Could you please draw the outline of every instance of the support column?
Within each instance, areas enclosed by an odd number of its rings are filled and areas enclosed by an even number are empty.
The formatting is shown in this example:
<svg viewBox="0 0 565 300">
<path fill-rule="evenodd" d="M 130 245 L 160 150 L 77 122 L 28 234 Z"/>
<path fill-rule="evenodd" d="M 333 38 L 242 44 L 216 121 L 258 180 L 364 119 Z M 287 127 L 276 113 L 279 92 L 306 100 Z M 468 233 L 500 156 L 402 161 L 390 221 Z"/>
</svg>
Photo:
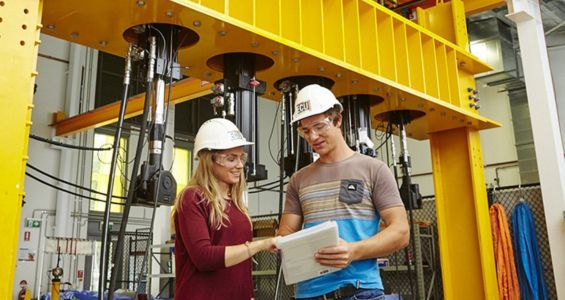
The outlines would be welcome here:
<svg viewBox="0 0 565 300">
<path fill-rule="evenodd" d="M 0 57 L 2 57 L 2 71 L 0 75 L 0 131 L 3 145 L 0 149 L 0 159 L 2 163 L 2 170 L 0 174 L 0 196 L 3 206 L 0 210 L 0 219 L 3 224 L 0 228 L 0 233 L 4 243 L 0 249 L 0 279 L 0 290 L 3 295 L 12 295 L 13 283 L 15 272 L 18 239 L 22 201 L 24 194 L 24 188 L 25 168 L 28 157 L 28 137 L 31 125 L 32 105 L 35 78 L 37 75 L 36 66 L 39 41 L 40 25 L 43 0 L 1 0 L 0 5 Z"/>
<path fill-rule="evenodd" d="M 468 128 L 461 128 L 431 134 L 432 165 L 434 180 L 440 253 L 444 294 L 445 299 L 499 299 L 488 208 L 479 132 Z"/>
<path fill-rule="evenodd" d="M 538 168 L 551 256 L 558 299 L 565 298 L 565 285 L 561 284 L 565 281 L 565 260 L 562 255 L 565 251 L 565 224 L 564 220 L 565 202 L 565 163 L 552 78 L 550 70 L 539 4 L 538 0 L 507 0 L 510 14 L 506 16 L 516 22 L 529 107 Z"/>
</svg>

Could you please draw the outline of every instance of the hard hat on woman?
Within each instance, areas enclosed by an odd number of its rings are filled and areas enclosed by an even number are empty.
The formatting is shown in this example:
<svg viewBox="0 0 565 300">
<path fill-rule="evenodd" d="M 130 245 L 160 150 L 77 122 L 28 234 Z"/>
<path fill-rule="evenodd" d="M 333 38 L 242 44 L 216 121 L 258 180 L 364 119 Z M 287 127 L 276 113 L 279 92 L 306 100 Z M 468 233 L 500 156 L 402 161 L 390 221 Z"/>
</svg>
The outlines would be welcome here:
<svg viewBox="0 0 565 300">
<path fill-rule="evenodd" d="M 209 150 L 223 150 L 253 144 L 253 142 L 248 142 L 234 123 L 226 119 L 220 118 L 214 118 L 204 122 L 196 134 L 194 146 L 194 153 L 198 156 L 199 151 L 204 149 Z"/>
</svg>

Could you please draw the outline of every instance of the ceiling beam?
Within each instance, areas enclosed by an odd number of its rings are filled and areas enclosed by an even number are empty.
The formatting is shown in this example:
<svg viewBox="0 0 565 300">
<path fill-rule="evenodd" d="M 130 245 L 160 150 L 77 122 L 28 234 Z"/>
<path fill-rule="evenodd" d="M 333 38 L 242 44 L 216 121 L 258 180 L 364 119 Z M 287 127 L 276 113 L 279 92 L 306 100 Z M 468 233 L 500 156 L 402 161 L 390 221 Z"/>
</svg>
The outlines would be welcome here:
<svg viewBox="0 0 565 300">
<path fill-rule="evenodd" d="M 506 5 L 506 0 L 466 0 L 465 2 L 464 0 L 465 14 L 468 16 L 476 14 L 482 12 L 494 9 L 495 8 L 501 7 Z"/>
</svg>

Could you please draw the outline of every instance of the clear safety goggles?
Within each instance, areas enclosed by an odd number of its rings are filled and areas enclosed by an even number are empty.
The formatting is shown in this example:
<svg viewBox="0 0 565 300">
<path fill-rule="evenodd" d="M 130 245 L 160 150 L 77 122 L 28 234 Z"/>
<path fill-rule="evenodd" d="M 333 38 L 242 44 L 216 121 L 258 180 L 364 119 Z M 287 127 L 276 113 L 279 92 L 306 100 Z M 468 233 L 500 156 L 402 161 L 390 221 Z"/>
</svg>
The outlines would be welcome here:
<svg viewBox="0 0 565 300">
<path fill-rule="evenodd" d="M 329 118 L 326 118 L 321 121 L 317 122 L 314 124 L 308 127 L 298 126 L 297 129 L 299 135 L 303 138 L 309 137 L 313 134 L 322 135 L 326 133 L 329 129 L 331 127 L 332 123 L 333 120 Z"/>
<path fill-rule="evenodd" d="M 227 168 L 233 168 L 239 165 L 240 162 L 243 166 L 246 164 L 248 156 L 246 152 L 240 155 L 232 154 L 225 154 L 219 153 L 214 155 L 214 161 L 219 164 Z"/>
</svg>

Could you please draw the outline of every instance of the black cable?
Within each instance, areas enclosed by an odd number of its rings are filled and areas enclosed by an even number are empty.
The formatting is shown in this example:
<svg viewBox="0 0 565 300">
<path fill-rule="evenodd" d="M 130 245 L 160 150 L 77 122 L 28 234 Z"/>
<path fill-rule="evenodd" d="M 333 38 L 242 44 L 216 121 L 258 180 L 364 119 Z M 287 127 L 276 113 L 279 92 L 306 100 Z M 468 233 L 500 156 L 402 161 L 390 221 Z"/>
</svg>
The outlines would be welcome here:
<svg viewBox="0 0 565 300">
<path fill-rule="evenodd" d="M 49 139 L 34 135 L 35 134 L 29 134 L 29 137 L 36 140 L 55 145 L 68 148 L 81 150 L 92 151 L 105 151 L 112 150 L 112 148 L 99 148 L 87 147 L 79 146 L 53 141 Z"/>
<path fill-rule="evenodd" d="M 106 203 L 104 213 L 102 233 L 101 253 L 100 257 L 99 268 L 100 275 L 98 285 L 98 292 L 99 290 L 98 300 L 103 300 L 104 292 L 106 288 L 106 284 L 108 269 L 108 262 L 110 251 L 108 237 L 109 239 L 109 226 L 111 205 L 107 204 L 111 202 L 111 196 L 114 184 L 115 173 L 119 151 L 120 141 L 122 133 L 122 128 L 125 117 L 125 113 L 128 102 L 131 68 L 131 59 L 133 45 L 130 44 L 127 53 L 123 84 L 123 88 L 118 119 L 118 125 L 114 136 L 112 156 L 110 167 L 109 181 L 108 185 Z"/>
<path fill-rule="evenodd" d="M 385 139 L 380 145 L 375 148 L 375 151 L 377 151 L 384 146 L 392 135 L 392 130 L 389 131 L 391 132 L 385 135 Z M 392 128 L 392 125 L 391 127 L 389 123 L 389 127 Z"/>
<path fill-rule="evenodd" d="M 28 162 L 27 165 L 31 169 L 40 173 L 43 175 L 55 180 L 69 185 L 89 192 L 105 196 L 106 194 L 80 185 L 72 183 L 56 177 L 56 176 L 49 174 L 35 167 Z M 126 199 L 128 198 L 122 196 L 112 195 L 113 198 L 122 199 Z"/>
<path fill-rule="evenodd" d="M 279 180 L 275 180 L 277 181 L 274 181 L 267 183 L 259 185 L 254 185 L 256 186 L 249 187 L 250 189 L 253 188 L 261 188 L 269 185 L 278 184 L 279 182 Z M 288 176 L 285 175 L 283 178 L 286 179 Z"/>
<path fill-rule="evenodd" d="M 268 143 L 268 148 L 271 159 L 278 165 L 276 166 L 280 166 L 280 161 L 279 163 L 278 157 L 276 160 L 272 152 L 271 146 L 271 142 L 274 131 L 275 125 L 277 120 L 277 116 L 280 108 L 284 99 L 282 100 L 281 100 L 277 106 L 274 117 L 273 122 L 269 136 Z M 285 133 L 281 132 L 281 136 Z M 279 153 L 281 152 L 279 148 Z"/>
<path fill-rule="evenodd" d="M 121 257 L 121 253 L 123 250 L 123 242 L 132 202 L 138 188 L 135 180 L 131 180 L 129 186 L 127 198 L 122 215 L 121 224 L 117 239 L 116 248 L 113 259 L 114 262 L 110 277 L 110 285 L 108 293 L 108 299 L 112 299 L 113 293 L 117 283 L 117 270 L 121 269 L 122 262 Z M 145 137 L 151 97 L 153 92 L 152 89 L 152 82 L 147 81 L 145 95 L 143 112 L 141 120 L 141 125 L 137 145 L 135 157 L 133 161 L 132 174 L 132 179 L 137 175 L 141 158 L 142 151 L 145 144 Z"/>
<path fill-rule="evenodd" d="M 280 189 L 280 183 L 276 183 L 278 184 L 270 187 L 255 187 L 249 188 L 249 191 L 261 190 L 266 191 L 270 191 L 278 189 Z M 287 181 L 286 180 L 283 184 L 283 186 L 286 186 L 289 182 Z"/>
<path fill-rule="evenodd" d="M 273 187 L 272 189 L 263 189 L 251 191 L 247 192 L 250 194 L 252 194 L 264 192 L 271 192 L 280 193 L 281 191 L 277 189 L 276 191 Z M 284 190 L 283 193 L 285 192 Z"/>
<path fill-rule="evenodd" d="M 106 201 L 91 197 L 82 195 L 81 194 L 70 191 L 67 190 L 49 183 L 27 172 L 25 172 L 26 175 L 35 180 L 43 184 L 53 188 L 60 191 L 79 197 L 90 200 L 95 201 L 102 202 L 106 202 Z M 123 205 L 123 203 L 117 202 L 111 202 L 111 204 L 114 204 Z"/>
</svg>

